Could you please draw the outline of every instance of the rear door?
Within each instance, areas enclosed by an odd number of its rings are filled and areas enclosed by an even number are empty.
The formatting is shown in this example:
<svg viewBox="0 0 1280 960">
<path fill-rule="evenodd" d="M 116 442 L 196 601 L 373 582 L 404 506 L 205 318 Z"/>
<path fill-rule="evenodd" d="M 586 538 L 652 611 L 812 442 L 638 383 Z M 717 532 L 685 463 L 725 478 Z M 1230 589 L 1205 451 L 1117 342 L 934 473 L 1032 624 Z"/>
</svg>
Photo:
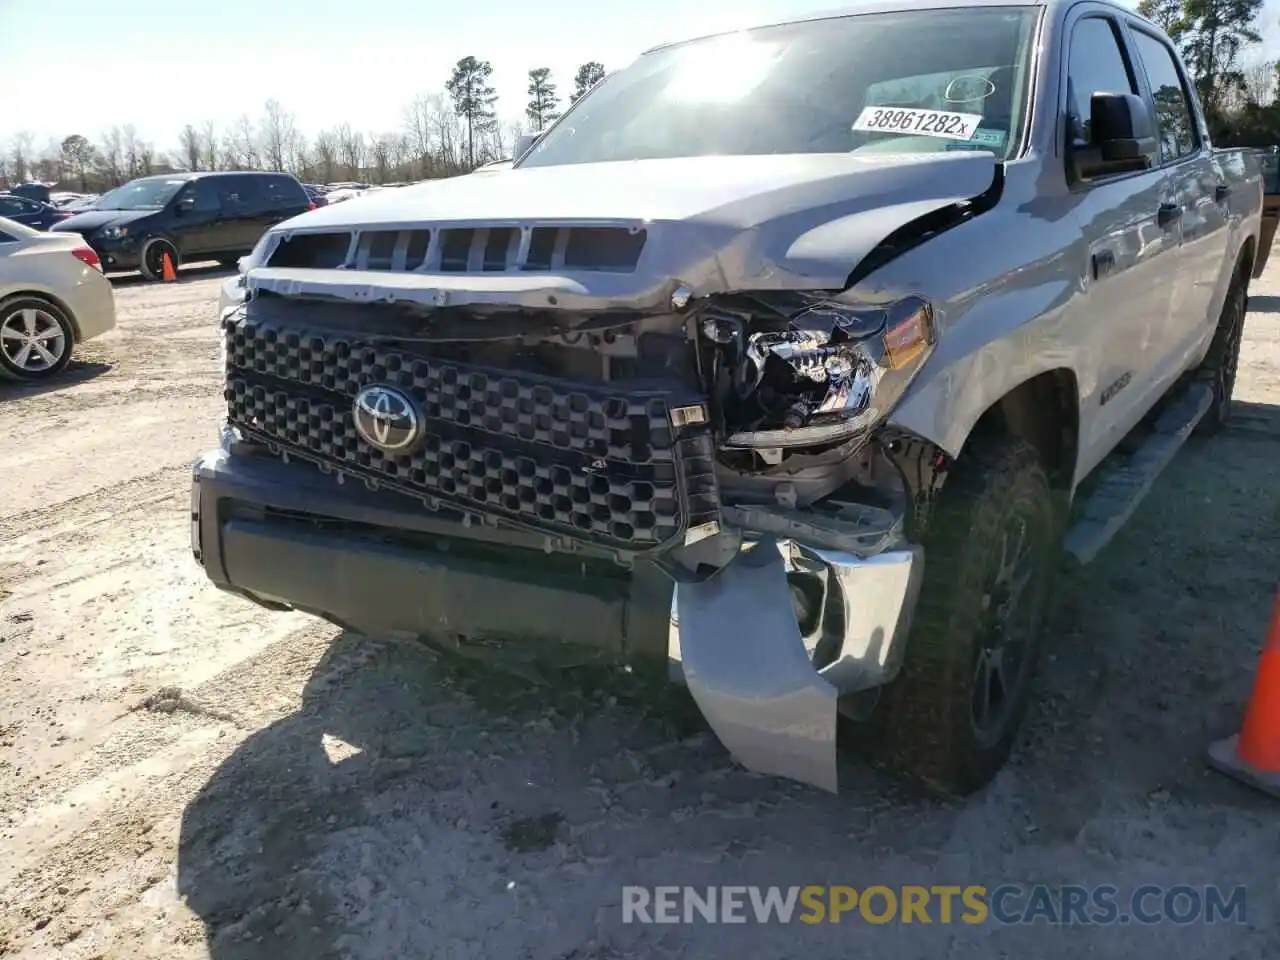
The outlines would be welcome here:
<svg viewBox="0 0 1280 960">
<path fill-rule="evenodd" d="M 217 188 L 220 209 L 216 251 L 224 253 L 237 253 L 250 251 L 262 232 L 260 224 L 262 216 L 262 191 L 258 177 L 246 174 L 229 174 L 213 178 Z"/>
<path fill-rule="evenodd" d="M 1167 172 L 1159 168 L 1072 181 L 1073 210 L 1086 247 L 1080 294 L 1072 299 L 1073 335 L 1086 346 L 1080 386 L 1086 410 L 1081 418 L 1080 475 L 1092 469 L 1141 416 L 1157 364 L 1153 344 L 1167 325 L 1181 223 L 1160 216 L 1169 189 Z M 1078 6 L 1067 18 L 1065 63 L 1067 73 L 1061 105 L 1071 142 L 1088 142 L 1092 95 L 1101 92 L 1141 94 L 1137 70 L 1130 56 L 1119 21 L 1110 8 L 1091 4 Z"/>
<path fill-rule="evenodd" d="M 1214 157 L 1190 85 L 1175 52 L 1165 39 L 1132 20 L 1128 28 L 1146 90 L 1144 94 L 1157 121 L 1161 164 L 1169 176 L 1164 203 L 1180 221 L 1180 246 L 1167 325 L 1157 342 L 1163 365 L 1159 378 L 1167 381 L 1179 375 L 1215 329 L 1234 266 L 1225 262 L 1228 251 L 1227 215 L 1229 196 L 1228 178 Z"/>
</svg>

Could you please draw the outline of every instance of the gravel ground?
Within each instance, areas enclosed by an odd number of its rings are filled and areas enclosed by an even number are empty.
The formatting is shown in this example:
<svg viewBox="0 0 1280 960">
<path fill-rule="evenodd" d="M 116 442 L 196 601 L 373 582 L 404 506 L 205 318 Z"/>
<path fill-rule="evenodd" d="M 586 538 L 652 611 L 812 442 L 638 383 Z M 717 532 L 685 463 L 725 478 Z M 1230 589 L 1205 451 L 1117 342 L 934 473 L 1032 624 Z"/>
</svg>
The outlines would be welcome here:
<svg viewBox="0 0 1280 960">
<path fill-rule="evenodd" d="M 440 662 L 418 644 L 355 638 L 306 616 L 271 614 L 207 587 L 187 550 L 188 464 L 213 439 L 220 408 L 213 302 L 221 274 L 188 271 L 172 286 L 118 281 L 119 330 L 86 346 L 55 390 L 0 388 L 5 497 L 0 502 L 0 956 L 88 958 L 606 958 L 740 955 L 845 958 L 854 947 L 884 958 L 1143 956 L 1249 958 L 1276 957 L 1276 806 L 1204 768 L 1205 745 L 1237 729 L 1280 571 L 1280 259 L 1255 286 L 1232 425 L 1219 439 L 1186 447 L 1129 527 L 1089 569 L 1066 578 L 1036 707 L 1014 761 L 985 794 L 960 804 L 929 799 L 849 760 L 840 797 L 742 772 L 707 732 L 647 703 L 642 690 L 576 680 L 546 692 Z M 623 924 L 623 884 L 1036 884 L 1247 884 L 1247 922 L 1063 927 L 953 924 L 673 925 Z"/>
</svg>

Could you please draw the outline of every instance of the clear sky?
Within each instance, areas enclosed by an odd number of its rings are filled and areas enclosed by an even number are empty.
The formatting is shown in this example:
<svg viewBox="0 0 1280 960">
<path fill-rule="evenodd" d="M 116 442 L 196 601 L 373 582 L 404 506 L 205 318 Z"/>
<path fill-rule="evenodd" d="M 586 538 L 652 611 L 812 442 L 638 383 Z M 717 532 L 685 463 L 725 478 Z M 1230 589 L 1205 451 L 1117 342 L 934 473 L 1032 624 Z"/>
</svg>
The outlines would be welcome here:
<svg viewBox="0 0 1280 960">
<path fill-rule="evenodd" d="M 580 63 L 594 59 L 613 70 L 656 43 L 784 15 L 840 7 L 840 0 L 537 0 L 368 0 L 364 3 L 323 0 L 177 0 L 167 3 L 127 0 L 0 0 L 0 141 L 17 131 L 31 131 L 37 148 L 76 131 L 95 141 L 104 127 L 132 122 L 161 152 L 175 148 L 180 127 L 212 120 L 224 127 L 243 112 L 256 120 L 267 97 L 279 99 L 305 133 L 344 122 L 374 134 L 402 128 L 404 107 L 418 94 L 441 91 L 454 61 L 468 54 L 492 61 L 502 120 L 523 116 L 527 69 L 548 65 L 563 95 L 571 89 L 573 72 Z M 1267 31 L 1273 39 L 1274 0 L 1268 0 Z"/>
<path fill-rule="evenodd" d="M 174 148 L 182 125 L 212 120 L 223 126 L 245 111 L 256 120 L 267 97 L 279 99 L 305 133 L 346 121 L 361 130 L 381 132 L 401 129 L 404 108 L 417 94 L 441 91 L 455 61 L 468 54 L 492 62 L 502 120 L 523 116 L 528 69 L 548 65 L 563 95 L 572 90 L 572 75 L 580 63 L 597 59 L 613 70 L 649 46 L 725 25 L 740 25 L 782 14 L 837 8 L 841 0 L 463 0 L 368 0 L 364 2 L 325 0 L 149 0 L 0 0 L 0 140 L 22 129 L 33 132 L 37 147 L 77 131 L 95 141 L 103 127 L 130 122 L 162 151 Z"/>
</svg>

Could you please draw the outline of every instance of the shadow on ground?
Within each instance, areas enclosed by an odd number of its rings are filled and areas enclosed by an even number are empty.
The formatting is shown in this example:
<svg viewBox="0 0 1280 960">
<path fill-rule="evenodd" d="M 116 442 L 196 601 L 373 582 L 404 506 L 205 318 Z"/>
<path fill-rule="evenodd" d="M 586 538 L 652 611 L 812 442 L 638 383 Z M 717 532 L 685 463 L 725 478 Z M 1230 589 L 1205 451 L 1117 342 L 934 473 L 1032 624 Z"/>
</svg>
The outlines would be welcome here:
<svg viewBox="0 0 1280 960">
<path fill-rule="evenodd" d="M 73 358 L 66 368 L 57 375 L 48 379 L 34 382 L 18 382 L 0 378 L 0 404 L 6 401 L 27 398 L 67 388 L 90 381 L 109 372 L 112 368 L 112 364 L 93 361 L 81 361 Z"/>
<path fill-rule="evenodd" d="M 1280 313 L 1280 296 L 1268 295 L 1250 295 L 1248 303 L 1250 313 L 1258 312 L 1271 313 Z"/>
<path fill-rule="evenodd" d="M 420 645 L 339 635 L 314 669 L 297 712 L 252 735 L 226 760 L 184 812 L 178 865 L 178 890 L 204 922 L 213 960 L 394 956 L 588 958 L 794 954 L 800 936 L 810 957 L 845 957 L 855 931 L 846 926 L 642 927 L 620 924 L 622 884 L 950 884 L 1024 882 L 1136 885 L 1143 883 L 1244 883 L 1269 899 L 1273 875 L 1274 807 L 1204 767 L 1204 747 L 1237 728 L 1280 567 L 1280 491 L 1273 479 L 1280 434 L 1278 408 L 1241 402 L 1224 436 L 1187 445 L 1130 526 L 1086 571 L 1065 571 L 1034 708 L 1014 760 L 987 791 L 964 802 L 927 797 L 860 764 L 845 764 L 840 797 L 746 774 L 690 716 L 683 694 L 655 700 L 646 679 L 601 682 L 596 674 L 563 677 L 551 687 L 442 662 Z M 1280 945 L 1254 927 L 1090 928 L 903 926 L 874 940 L 884 958 L 1121 955 L 1202 956 L 1210 952 L 1252 959 Z"/>
<path fill-rule="evenodd" d="M 172 283 L 176 285 L 204 280 L 219 276 L 230 276 L 236 272 L 235 266 L 224 266 L 216 262 L 183 264 L 177 272 L 177 277 Z M 143 286 L 161 282 L 149 280 L 140 273 L 112 274 L 109 278 L 115 288 L 125 288 L 133 286 Z"/>
</svg>

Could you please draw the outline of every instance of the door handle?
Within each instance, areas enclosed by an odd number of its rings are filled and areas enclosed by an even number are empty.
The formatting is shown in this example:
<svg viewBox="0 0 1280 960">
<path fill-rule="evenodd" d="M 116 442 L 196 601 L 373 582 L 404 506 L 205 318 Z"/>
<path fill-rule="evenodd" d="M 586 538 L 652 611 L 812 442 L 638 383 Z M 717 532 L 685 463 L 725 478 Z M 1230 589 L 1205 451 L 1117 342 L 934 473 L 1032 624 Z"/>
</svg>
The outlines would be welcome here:
<svg viewBox="0 0 1280 960">
<path fill-rule="evenodd" d="M 1161 228 L 1165 228 L 1181 218 L 1183 211 L 1183 207 L 1179 204 L 1167 203 L 1162 205 L 1158 208 L 1157 217 L 1157 223 Z"/>
<path fill-rule="evenodd" d="M 1230 186 L 1224 183 L 1222 183 L 1215 186 L 1215 202 L 1222 203 L 1227 199 L 1231 192 Z"/>
</svg>

